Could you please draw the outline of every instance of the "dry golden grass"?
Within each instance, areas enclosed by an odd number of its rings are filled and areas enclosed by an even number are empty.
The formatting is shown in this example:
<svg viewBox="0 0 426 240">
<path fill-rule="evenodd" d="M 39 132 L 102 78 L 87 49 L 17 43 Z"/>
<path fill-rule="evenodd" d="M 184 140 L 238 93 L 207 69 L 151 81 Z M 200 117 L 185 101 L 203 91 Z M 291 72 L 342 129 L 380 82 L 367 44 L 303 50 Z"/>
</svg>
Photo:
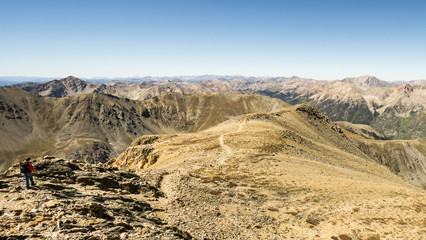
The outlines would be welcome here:
<svg viewBox="0 0 426 240">
<path fill-rule="evenodd" d="M 405 181 L 391 172 L 388 168 L 376 163 L 357 148 L 345 137 L 332 129 L 330 124 L 316 119 L 311 119 L 297 112 L 293 109 L 269 114 L 251 114 L 237 117 L 229 121 L 204 131 L 191 134 L 171 135 L 160 136 L 158 140 L 152 143 L 153 152 L 159 156 L 158 161 L 145 171 L 154 173 L 159 172 L 167 172 L 160 186 L 166 196 L 160 206 L 167 209 L 166 214 L 162 214 L 169 222 L 179 224 L 196 238 L 253 239 L 328 239 L 349 237 L 353 239 L 419 239 L 426 234 L 425 191 Z M 121 165 L 120 158 L 114 164 Z"/>
</svg>

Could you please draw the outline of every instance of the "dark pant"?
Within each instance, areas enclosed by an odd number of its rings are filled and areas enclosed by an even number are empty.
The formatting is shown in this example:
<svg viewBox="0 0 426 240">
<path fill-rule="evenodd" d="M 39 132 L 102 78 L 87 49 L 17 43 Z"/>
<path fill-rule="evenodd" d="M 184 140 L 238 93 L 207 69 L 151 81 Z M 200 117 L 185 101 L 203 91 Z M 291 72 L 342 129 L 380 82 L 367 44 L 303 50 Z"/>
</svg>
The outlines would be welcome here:
<svg viewBox="0 0 426 240">
<path fill-rule="evenodd" d="M 29 188 L 30 186 L 29 187 L 29 183 L 31 180 L 31 185 L 34 186 L 35 184 L 34 182 L 32 173 L 31 172 L 29 173 L 23 173 L 23 174 L 25 178 L 26 187 Z"/>
</svg>

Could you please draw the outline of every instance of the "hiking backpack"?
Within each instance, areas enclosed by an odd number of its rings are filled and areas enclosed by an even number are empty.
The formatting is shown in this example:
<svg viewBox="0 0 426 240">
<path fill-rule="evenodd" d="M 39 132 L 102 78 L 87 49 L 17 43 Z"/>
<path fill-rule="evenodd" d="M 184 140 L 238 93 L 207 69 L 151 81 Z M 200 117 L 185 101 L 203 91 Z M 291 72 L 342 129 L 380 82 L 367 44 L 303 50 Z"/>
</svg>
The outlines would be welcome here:
<svg viewBox="0 0 426 240">
<path fill-rule="evenodd" d="M 21 163 L 20 166 L 20 171 L 21 173 L 25 173 L 30 172 L 29 167 L 29 162 L 23 162 L 25 163 Z"/>
</svg>

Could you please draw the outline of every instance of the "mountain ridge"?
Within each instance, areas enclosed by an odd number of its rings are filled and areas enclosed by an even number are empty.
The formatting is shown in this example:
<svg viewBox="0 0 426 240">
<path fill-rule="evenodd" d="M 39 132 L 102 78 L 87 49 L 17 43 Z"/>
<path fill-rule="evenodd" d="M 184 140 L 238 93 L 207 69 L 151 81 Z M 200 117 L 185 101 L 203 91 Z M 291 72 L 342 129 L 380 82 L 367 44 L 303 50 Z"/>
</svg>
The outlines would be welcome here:
<svg viewBox="0 0 426 240">
<path fill-rule="evenodd" d="M 190 134 L 148 135 L 136 139 L 128 149 L 108 164 L 116 167 L 138 169 L 150 174 L 164 173 L 160 187 L 165 197 L 157 203 L 159 207 L 167 206 L 165 214 L 161 214 L 169 222 L 178 224 L 193 237 L 239 239 L 259 238 L 263 239 L 284 238 L 306 239 L 317 238 L 326 239 L 415 238 L 424 234 L 422 218 L 423 204 L 414 215 L 405 211 L 426 197 L 424 190 L 409 184 L 386 168 L 377 163 L 358 147 L 322 113 L 309 106 L 298 106 L 262 114 L 258 113 L 237 116 L 223 123 L 206 130 Z M 420 231 L 413 230 L 412 226 L 419 226 Z M 403 223 L 400 216 L 405 216 Z"/>
<path fill-rule="evenodd" d="M 11 88 L 0 88 L 0 135 L 2 143 L 0 164 L 3 169 L 13 162 L 26 156 L 53 154 L 63 158 L 75 158 L 91 162 L 100 161 L 105 161 L 124 150 L 131 142 L 135 138 L 140 135 L 197 131 L 219 123 L 234 115 L 257 111 L 264 111 L 290 106 L 280 100 L 259 96 L 225 94 L 221 95 L 185 95 L 174 93 L 157 96 L 145 101 L 136 101 L 98 93 L 76 95 L 63 98 L 40 97 L 19 89 Z"/>
</svg>

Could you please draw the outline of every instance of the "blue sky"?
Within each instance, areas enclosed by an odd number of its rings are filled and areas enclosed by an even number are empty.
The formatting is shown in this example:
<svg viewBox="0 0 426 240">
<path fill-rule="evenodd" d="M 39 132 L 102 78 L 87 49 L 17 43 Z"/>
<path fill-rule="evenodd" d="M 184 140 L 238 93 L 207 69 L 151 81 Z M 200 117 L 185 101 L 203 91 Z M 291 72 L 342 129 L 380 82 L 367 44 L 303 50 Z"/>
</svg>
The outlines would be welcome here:
<svg viewBox="0 0 426 240">
<path fill-rule="evenodd" d="M 70 75 L 87 78 L 102 77 L 166 76 L 207 74 L 261 76 L 296 76 L 330 80 L 339 79 L 350 76 L 373 75 L 385 80 L 403 80 L 426 79 L 426 1 L 332 0 L 257 1 L 253 0 L 208 0 L 96 1 L 58 1 L 26 1 L 0 0 L 0 76 L 31 76 L 64 77 Z"/>
</svg>

